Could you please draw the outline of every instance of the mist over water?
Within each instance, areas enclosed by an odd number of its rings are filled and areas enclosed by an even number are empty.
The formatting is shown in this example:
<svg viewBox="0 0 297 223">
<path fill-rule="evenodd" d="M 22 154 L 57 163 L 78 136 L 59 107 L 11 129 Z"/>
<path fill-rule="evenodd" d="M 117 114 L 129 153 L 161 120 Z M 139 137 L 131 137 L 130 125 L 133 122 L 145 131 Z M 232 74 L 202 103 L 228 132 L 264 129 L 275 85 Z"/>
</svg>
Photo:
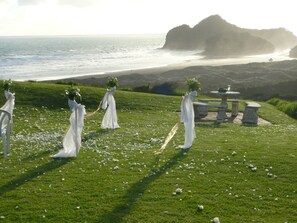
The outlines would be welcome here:
<svg viewBox="0 0 297 223">
<path fill-rule="evenodd" d="M 234 64 L 254 62 L 266 62 L 271 58 L 276 61 L 289 59 L 288 52 L 280 52 L 269 55 L 263 55 L 251 57 L 224 59 L 205 59 L 200 55 L 198 51 L 186 51 L 184 52 L 160 50 L 165 41 L 165 34 L 157 34 L 155 35 L 111 35 L 89 36 L 66 36 L 44 37 L 0 37 L 0 69 L 1 67 L 0 79 L 27 80 L 47 80 L 60 79 L 75 76 L 81 76 L 95 74 L 102 74 L 116 71 L 133 70 L 144 68 L 159 67 L 168 65 L 185 63 L 191 65 L 213 65 Z"/>
</svg>

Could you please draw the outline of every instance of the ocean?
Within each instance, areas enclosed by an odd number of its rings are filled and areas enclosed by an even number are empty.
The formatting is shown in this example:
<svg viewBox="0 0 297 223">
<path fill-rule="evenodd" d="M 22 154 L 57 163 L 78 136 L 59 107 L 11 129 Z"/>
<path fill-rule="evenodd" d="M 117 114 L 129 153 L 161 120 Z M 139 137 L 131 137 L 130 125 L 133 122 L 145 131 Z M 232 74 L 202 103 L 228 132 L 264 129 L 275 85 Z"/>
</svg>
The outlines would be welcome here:
<svg viewBox="0 0 297 223">
<path fill-rule="evenodd" d="M 103 74 L 111 72 L 163 66 L 178 63 L 184 60 L 194 59 L 194 52 L 174 52 L 159 50 L 165 42 L 165 35 L 157 34 L 155 35 L 110 35 L 88 36 L 65 36 L 43 37 L 0 37 L 0 79 L 8 79 L 24 81 L 25 80 L 47 80 L 60 79 L 68 77 L 96 74 Z"/>
<path fill-rule="evenodd" d="M 263 61 L 267 61 L 271 57 L 277 60 L 283 60 L 288 59 L 288 52 L 282 52 L 276 55 L 265 55 L 235 59 L 206 60 L 200 55 L 201 51 L 177 51 L 159 50 L 165 43 L 165 34 L 153 34 L 151 35 L 104 35 L 82 36 L 48 36 L 0 37 L 0 79 L 5 80 L 10 79 L 18 81 L 35 80 L 33 81 L 50 80 L 54 80 L 77 76 L 93 75 L 95 74 L 99 75 L 113 72 L 165 66 L 182 63 L 186 61 L 196 61 L 197 65 L 213 65 L 230 64 Z"/>
</svg>

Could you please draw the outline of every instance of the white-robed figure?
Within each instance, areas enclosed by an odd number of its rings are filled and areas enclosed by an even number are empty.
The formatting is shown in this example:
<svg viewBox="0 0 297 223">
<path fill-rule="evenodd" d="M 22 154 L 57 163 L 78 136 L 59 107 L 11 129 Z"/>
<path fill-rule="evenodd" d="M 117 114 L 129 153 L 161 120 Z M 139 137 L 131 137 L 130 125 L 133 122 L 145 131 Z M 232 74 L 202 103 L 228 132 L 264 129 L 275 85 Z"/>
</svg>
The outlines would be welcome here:
<svg viewBox="0 0 297 223">
<path fill-rule="evenodd" d="M 56 154 L 51 157 L 56 158 L 78 157 L 79 150 L 81 146 L 81 134 L 83 129 L 84 123 L 84 117 L 86 113 L 84 105 L 79 104 L 74 100 L 72 100 L 68 99 L 68 104 L 71 110 L 70 122 L 70 126 L 63 140 L 63 149 L 61 150 Z"/>
<path fill-rule="evenodd" d="M 195 127 L 194 116 L 193 102 L 192 101 L 197 95 L 197 91 L 192 91 L 184 95 L 181 104 L 181 122 L 184 123 L 185 131 L 185 138 L 184 145 L 179 146 L 179 148 L 183 149 L 187 149 L 191 147 L 196 135 L 194 127 Z"/>
<path fill-rule="evenodd" d="M 114 87 L 110 87 L 105 94 L 102 101 L 102 109 L 106 110 L 101 124 L 101 128 L 106 129 L 113 129 L 120 128 L 117 118 L 116 105 L 115 100 L 113 95 L 116 89 L 115 85 Z"/>
<path fill-rule="evenodd" d="M 15 94 L 9 91 L 10 90 L 5 90 L 4 93 L 5 97 L 7 101 L 6 102 L 1 108 L 1 109 L 6 111 L 10 113 L 11 117 L 11 121 L 12 120 L 13 112 L 15 105 Z"/>
<path fill-rule="evenodd" d="M 9 91 L 10 90 L 5 90 L 4 93 L 5 97 L 7 101 L 6 102 L 0 109 L 5 111 L 6 112 L 1 112 L 0 118 L 1 122 L 0 127 L 1 125 L 1 133 L 3 148 L 4 152 L 4 156 L 10 155 L 10 133 L 12 130 L 13 115 L 13 111 L 15 106 L 15 94 Z M 9 115 L 7 114 L 8 112 L 9 114 Z M 7 112 L 6 114 L 4 113 Z"/>
</svg>

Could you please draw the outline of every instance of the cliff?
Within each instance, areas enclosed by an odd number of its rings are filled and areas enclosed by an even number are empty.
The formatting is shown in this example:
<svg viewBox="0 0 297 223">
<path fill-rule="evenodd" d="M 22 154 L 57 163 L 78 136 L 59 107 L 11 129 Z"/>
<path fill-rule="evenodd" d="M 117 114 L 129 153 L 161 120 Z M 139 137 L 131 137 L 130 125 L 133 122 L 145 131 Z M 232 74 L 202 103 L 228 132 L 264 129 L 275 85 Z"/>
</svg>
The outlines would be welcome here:
<svg viewBox="0 0 297 223">
<path fill-rule="evenodd" d="M 290 50 L 289 56 L 293 58 L 297 58 L 297 46 L 296 46 Z"/>
<path fill-rule="evenodd" d="M 217 45 L 225 41 L 225 44 L 230 44 L 223 47 L 226 49 L 229 47 L 235 50 L 234 52 L 230 52 L 229 55 L 238 54 L 239 52 L 235 48 L 236 44 L 233 42 L 235 41 L 239 47 L 243 46 L 252 48 L 249 50 L 246 49 L 240 54 L 245 55 L 256 54 L 265 52 L 270 53 L 275 49 L 280 50 L 291 48 L 297 44 L 297 37 L 291 32 L 283 28 L 258 30 L 256 29 L 245 29 L 229 23 L 223 19 L 218 15 L 213 15 L 208 17 L 200 22 L 192 28 L 185 24 L 174 28 L 169 31 L 166 36 L 166 40 L 163 49 L 178 50 L 207 50 L 204 53 L 213 55 L 220 54 L 220 52 L 215 50 L 215 47 L 210 47 L 210 43 Z M 211 48 L 211 52 L 207 52 L 210 48 Z M 261 44 L 264 44 L 262 49 Z M 255 46 L 251 45 L 255 43 Z"/>
<path fill-rule="evenodd" d="M 207 40 L 206 39 L 204 55 L 211 57 L 214 56 L 214 57 L 219 56 L 219 57 L 234 56 L 251 55 L 272 53 L 275 49 L 273 45 L 269 42 L 261 38 L 253 36 L 248 33 L 227 32 L 229 33 L 222 33 L 215 36 L 211 37 Z"/>
</svg>

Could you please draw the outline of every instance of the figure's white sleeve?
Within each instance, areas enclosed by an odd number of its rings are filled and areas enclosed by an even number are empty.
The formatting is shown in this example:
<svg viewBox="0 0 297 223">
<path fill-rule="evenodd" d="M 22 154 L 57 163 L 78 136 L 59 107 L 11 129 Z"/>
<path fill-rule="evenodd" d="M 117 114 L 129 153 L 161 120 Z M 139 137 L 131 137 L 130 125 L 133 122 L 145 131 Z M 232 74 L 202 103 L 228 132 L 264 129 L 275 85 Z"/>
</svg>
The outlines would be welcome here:
<svg viewBox="0 0 297 223">
<path fill-rule="evenodd" d="M 5 98 L 8 100 L 5 103 L 0 109 L 7 111 L 11 116 L 11 124 L 13 121 L 13 112 L 15 105 L 15 94 L 10 92 L 11 91 L 6 91 L 4 92 Z M 8 124 L 8 120 L 6 117 L 4 121 L 3 119 L 2 125 L 2 129 L 5 129 Z"/>
<path fill-rule="evenodd" d="M 180 120 L 182 123 L 187 122 L 188 118 L 187 110 L 187 106 L 186 106 L 188 98 L 188 95 L 185 95 L 182 100 L 181 105 L 181 115 L 180 119 L 182 120 Z"/>
<path fill-rule="evenodd" d="M 101 108 L 105 110 L 107 108 L 108 102 L 108 98 L 110 93 L 108 92 L 106 92 L 103 98 Z"/>
</svg>

